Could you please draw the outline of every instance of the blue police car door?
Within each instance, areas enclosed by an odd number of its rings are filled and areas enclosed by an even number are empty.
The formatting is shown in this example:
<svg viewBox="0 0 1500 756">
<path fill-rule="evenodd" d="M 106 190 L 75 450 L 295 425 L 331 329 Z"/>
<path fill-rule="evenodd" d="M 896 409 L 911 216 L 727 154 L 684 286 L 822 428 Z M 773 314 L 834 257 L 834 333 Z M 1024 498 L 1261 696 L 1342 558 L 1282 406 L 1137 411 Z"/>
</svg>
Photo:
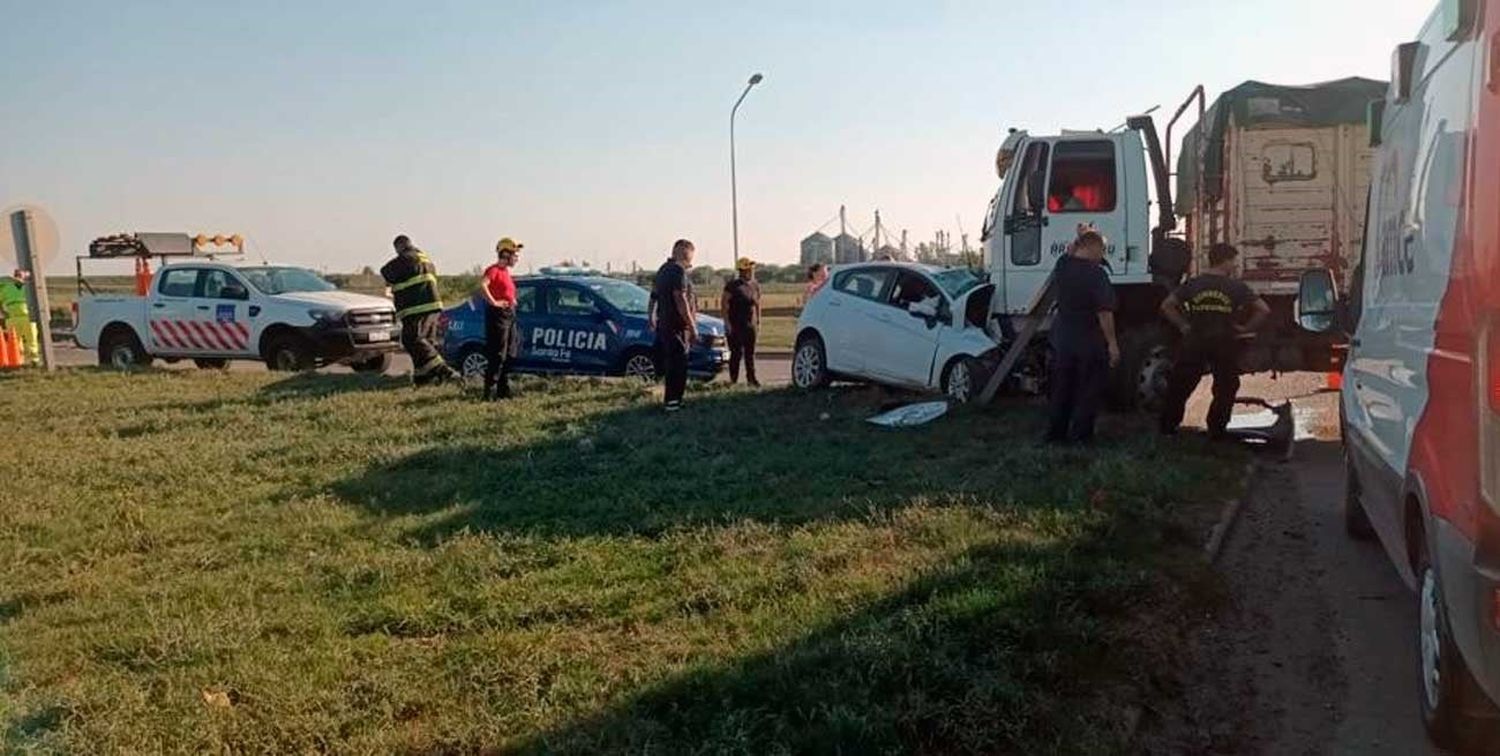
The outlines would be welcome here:
<svg viewBox="0 0 1500 756">
<path fill-rule="evenodd" d="M 521 369 L 534 369 L 547 363 L 534 353 L 532 338 L 533 332 L 542 325 L 544 320 L 539 308 L 541 284 L 533 281 L 518 280 L 516 284 L 517 292 L 516 314 L 517 318 L 517 331 L 520 338 L 519 354 L 513 367 Z"/>
<path fill-rule="evenodd" d="M 554 370 L 585 373 L 602 373 L 609 370 L 619 349 L 620 336 L 618 326 L 590 290 L 572 283 L 552 282 L 544 290 L 546 316 L 531 335 L 530 345 L 543 363 L 551 363 Z"/>
</svg>

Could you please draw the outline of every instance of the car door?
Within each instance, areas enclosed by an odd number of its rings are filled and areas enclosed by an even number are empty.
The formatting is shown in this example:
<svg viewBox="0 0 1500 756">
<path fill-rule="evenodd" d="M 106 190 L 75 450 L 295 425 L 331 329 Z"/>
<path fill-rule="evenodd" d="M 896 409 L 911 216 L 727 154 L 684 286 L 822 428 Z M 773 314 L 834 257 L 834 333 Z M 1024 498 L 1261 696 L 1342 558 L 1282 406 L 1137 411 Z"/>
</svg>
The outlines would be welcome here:
<svg viewBox="0 0 1500 756">
<path fill-rule="evenodd" d="M 887 298 L 887 306 L 875 318 L 882 326 L 880 335 L 870 343 L 872 358 L 867 366 L 869 372 L 884 380 L 901 385 L 924 389 L 930 387 L 934 360 L 943 326 L 943 315 L 951 315 L 951 308 L 936 284 L 917 270 L 899 270 Z"/>
<path fill-rule="evenodd" d="M 251 330 L 251 295 L 245 282 L 230 270 L 209 268 L 200 273 L 194 296 L 191 325 L 196 335 L 204 341 L 206 349 L 214 355 L 244 358 L 252 358 L 257 356 Z"/>
<path fill-rule="evenodd" d="M 543 363 L 533 347 L 533 338 L 543 319 L 540 307 L 542 286 L 538 281 L 516 280 L 517 302 L 516 307 L 517 329 L 520 339 L 519 354 L 512 367 L 519 369 L 535 369 Z"/>
<path fill-rule="evenodd" d="M 163 270 L 157 282 L 157 288 L 147 311 L 149 350 L 152 354 L 171 356 L 190 356 L 207 354 L 209 351 L 204 341 L 195 336 L 190 324 L 195 318 L 195 295 L 202 269 L 195 267 L 171 267 Z"/>
<path fill-rule="evenodd" d="M 553 352 L 557 362 L 564 364 L 569 372 L 602 373 L 609 369 L 619 349 L 620 329 L 592 292 L 578 284 L 554 282 L 545 289 L 547 324 L 542 330 L 542 344 Z"/>
<path fill-rule="evenodd" d="M 863 266 L 835 273 L 826 302 L 825 341 L 829 371 L 847 375 L 864 376 L 868 359 L 876 341 L 883 336 L 883 324 L 878 318 L 889 309 L 887 298 L 895 277 L 895 269 L 885 266 Z"/>
</svg>

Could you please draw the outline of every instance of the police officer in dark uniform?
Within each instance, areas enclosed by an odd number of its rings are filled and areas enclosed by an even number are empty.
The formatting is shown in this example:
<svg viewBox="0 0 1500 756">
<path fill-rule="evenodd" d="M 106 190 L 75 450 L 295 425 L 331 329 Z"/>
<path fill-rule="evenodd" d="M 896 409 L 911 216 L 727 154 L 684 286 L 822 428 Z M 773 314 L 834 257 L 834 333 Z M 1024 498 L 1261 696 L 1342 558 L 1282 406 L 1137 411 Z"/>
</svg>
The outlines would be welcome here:
<svg viewBox="0 0 1500 756">
<path fill-rule="evenodd" d="M 402 326 L 402 344 L 413 362 L 414 383 L 419 386 L 435 384 L 458 378 L 458 374 L 444 361 L 438 346 L 440 336 L 438 328 L 443 305 L 439 296 L 436 269 L 426 254 L 412 244 L 407 236 L 401 235 L 393 240 L 396 256 L 382 267 L 381 273 L 395 301 L 396 315 Z"/>
<path fill-rule="evenodd" d="M 1208 260 L 1210 267 L 1205 273 L 1189 280 L 1163 302 L 1161 309 L 1163 316 L 1184 334 L 1160 419 L 1162 434 L 1176 434 L 1184 418 L 1186 404 L 1206 371 L 1213 374 L 1213 398 L 1207 420 L 1210 438 L 1221 438 L 1225 435 L 1240 385 L 1240 359 L 1243 345 L 1264 323 L 1271 313 L 1270 307 L 1237 277 L 1238 249 L 1225 243 L 1211 247 Z"/>
<path fill-rule="evenodd" d="M 688 273 L 691 268 L 695 250 L 693 243 L 682 238 L 674 244 L 671 258 L 662 265 L 656 275 L 650 302 L 649 323 L 655 334 L 658 368 L 664 379 L 665 386 L 664 407 L 669 414 L 681 409 L 687 381 L 689 351 L 696 336 L 696 313 L 692 283 Z"/>
<path fill-rule="evenodd" d="M 1057 310 L 1050 334 L 1053 356 L 1050 421 L 1047 441 L 1060 444 L 1084 444 L 1093 440 L 1097 416 L 1101 408 L 1110 370 L 1118 364 L 1120 356 L 1115 329 L 1114 314 L 1117 304 L 1113 286 L 1102 264 L 1106 248 L 1106 240 L 1090 226 L 1080 226 L 1078 237 L 1067 254 L 1059 258 L 1053 274 L 1057 295 Z"/>
</svg>

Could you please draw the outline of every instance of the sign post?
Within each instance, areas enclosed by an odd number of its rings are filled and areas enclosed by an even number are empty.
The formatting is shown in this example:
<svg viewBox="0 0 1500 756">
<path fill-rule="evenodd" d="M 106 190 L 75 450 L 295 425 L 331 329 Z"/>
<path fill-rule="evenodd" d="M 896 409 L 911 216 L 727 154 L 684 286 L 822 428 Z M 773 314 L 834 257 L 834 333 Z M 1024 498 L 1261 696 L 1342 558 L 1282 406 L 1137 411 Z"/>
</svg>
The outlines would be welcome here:
<svg viewBox="0 0 1500 756">
<path fill-rule="evenodd" d="M 35 244 L 34 224 L 31 211 L 22 209 L 13 212 L 10 217 L 11 230 L 16 249 L 18 267 L 31 273 L 31 286 L 28 291 L 28 303 L 32 316 L 38 327 L 42 365 L 45 370 L 52 371 L 56 368 L 50 324 L 51 320 L 46 285 L 46 280 Z"/>
</svg>

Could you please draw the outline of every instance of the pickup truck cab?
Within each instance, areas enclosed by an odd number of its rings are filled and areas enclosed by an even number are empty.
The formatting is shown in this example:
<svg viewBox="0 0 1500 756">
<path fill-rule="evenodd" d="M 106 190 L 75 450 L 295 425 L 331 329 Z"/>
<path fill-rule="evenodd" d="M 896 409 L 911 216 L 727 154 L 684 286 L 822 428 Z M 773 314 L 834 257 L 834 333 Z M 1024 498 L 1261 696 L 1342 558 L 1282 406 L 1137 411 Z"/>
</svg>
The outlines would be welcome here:
<svg viewBox="0 0 1500 756">
<path fill-rule="evenodd" d="M 347 364 L 359 371 L 382 372 L 388 367 L 390 354 L 399 348 L 400 328 L 388 299 L 341 291 L 311 270 L 291 266 L 265 265 L 240 267 L 211 261 L 195 261 L 167 265 L 156 272 L 146 296 L 84 293 L 79 300 L 75 339 L 80 347 L 97 350 L 100 364 L 122 369 L 144 366 L 159 358 L 173 361 L 190 358 L 201 368 L 223 368 L 232 360 L 260 360 L 273 370 L 298 371 L 329 364 Z"/>
</svg>

